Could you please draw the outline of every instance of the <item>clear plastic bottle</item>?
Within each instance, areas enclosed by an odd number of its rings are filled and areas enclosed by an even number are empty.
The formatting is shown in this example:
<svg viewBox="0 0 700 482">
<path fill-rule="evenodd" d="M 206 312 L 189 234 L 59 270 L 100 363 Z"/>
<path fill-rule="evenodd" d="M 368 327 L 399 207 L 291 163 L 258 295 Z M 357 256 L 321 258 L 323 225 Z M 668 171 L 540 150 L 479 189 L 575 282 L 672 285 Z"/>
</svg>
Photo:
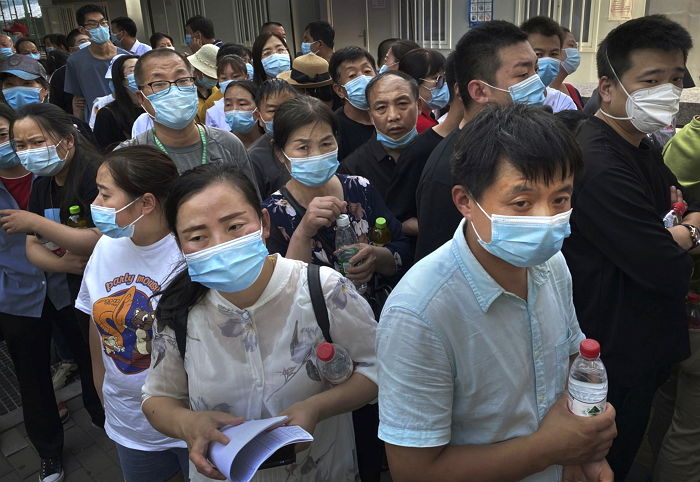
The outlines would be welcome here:
<svg viewBox="0 0 700 482">
<path fill-rule="evenodd" d="M 69 211 L 70 215 L 68 219 L 66 224 L 71 227 L 80 228 L 87 228 L 87 221 L 83 215 L 82 217 L 80 205 L 73 205 L 75 206 L 70 206 Z"/>
<path fill-rule="evenodd" d="M 52 242 L 45 238 L 44 238 L 37 233 L 35 236 L 40 243 L 47 249 L 55 254 L 56 256 L 61 257 L 65 255 L 66 251 L 65 249 Z"/>
<path fill-rule="evenodd" d="M 316 346 L 317 368 L 321 376 L 330 383 L 335 385 L 345 382 L 352 374 L 354 369 L 353 362 L 347 350 L 338 344 L 323 342 Z"/>
<path fill-rule="evenodd" d="M 683 215 L 687 209 L 684 203 L 673 203 L 671 210 L 665 215 L 663 219 L 664 227 L 669 228 L 677 225 L 681 223 Z"/>
<path fill-rule="evenodd" d="M 586 339 L 581 342 L 579 354 L 571 366 L 568 383 L 568 407 L 573 414 L 581 416 L 595 416 L 605 411 L 608 383 L 606 370 L 600 358 L 600 345 L 595 339 Z"/>
<path fill-rule="evenodd" d="M 339 271 L 345 276 L 347 276 L 347 269 L 352 266 L 349 261 L 359 250 L 357 246 L 358 242 L 357 236 L 350 224 L 349 218 L 347 214 L 341 214 L 336 221 L 335 245 L 339 267 Z M 355 287 L 360 294 L 366 293 L 367 288 L 366 283 L 359 284 L 355 283 Z"/>
<path fill-rule="evenodd" d="M 375 225 L 371 231 L 370 237 L 372 245 L 376 246 L 381 247 L 391 242 L 391 233 L 388 228 L 386 219 L 382 217 L 378 217 L 375 221 Z"/>
</svg>

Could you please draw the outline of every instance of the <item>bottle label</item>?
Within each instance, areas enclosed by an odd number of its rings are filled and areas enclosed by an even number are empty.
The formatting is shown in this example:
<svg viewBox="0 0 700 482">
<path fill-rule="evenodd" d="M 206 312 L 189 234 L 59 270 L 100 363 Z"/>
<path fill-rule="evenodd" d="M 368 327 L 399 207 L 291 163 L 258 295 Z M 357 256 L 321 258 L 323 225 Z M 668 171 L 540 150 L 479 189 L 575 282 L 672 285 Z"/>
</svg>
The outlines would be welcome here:
<svg viewBox="0 0 700 482">
<path fill-rule="evenodd" d="M 595 403 L 590 403 L 579 401 L 570 394 L 568 395 L 568 407 L 571 413 L 576 414 L 574 415 L 589 417 L 599 415 L 605 411 L 606 403 L 606 398 L 604 398 L 600 401 Z"/>
</svg>

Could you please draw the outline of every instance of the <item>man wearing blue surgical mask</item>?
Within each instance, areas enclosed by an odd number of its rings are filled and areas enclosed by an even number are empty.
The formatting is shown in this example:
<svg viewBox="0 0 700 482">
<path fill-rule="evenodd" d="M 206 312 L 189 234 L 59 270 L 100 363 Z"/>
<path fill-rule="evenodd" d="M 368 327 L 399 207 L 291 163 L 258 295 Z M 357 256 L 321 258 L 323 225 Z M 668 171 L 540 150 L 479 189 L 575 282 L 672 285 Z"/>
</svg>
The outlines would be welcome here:
<svg viewBox="0 0 700 482">
<path fill-rule="evenodd" d="M 330 63 L 333 52 L 335 32 L 332 26 L 326 21 L 319 20 L 309 23 L 305 28 L 301 46 L 301 50 L 302 54 L 313 53 L 323 58 Z"/>
<path fill-rule="evenodd" d="M 573 34 L 568 28 L 562 27 L 563 37 L 562 49 L 560 54 L 561 64 L 558 74 L 549 87 L 558 90 L 571 98 L 578 110 L 583 110 L 583 101 L 580 93 L 576 87 L 570 83 L 564 82 L 569 76 L 578 70 L 581 60 L 581 55 L 578 47 L 578 43 Z"/>
<path fill-rule="evenodd" d="M 15 53 L 15 49 L 11 38 L 4 34 L 0 34 L 0 60 L 3 60 L 9 57 Z"/>
<path fill-rule="evenodd" d="M 365 93 L 365 89 L 370 80 L 376 75 L 376 67 L 375 60 L 367 50 L 355 46 L 349 46 L 334 53 L 329 63 L 329 70 L 333 83 L 333 90 L 338 97 L 344 100 L 343 106 L 335 111 L 335 115 L 338 122 L 338 138 L 339 150 L 338 157 L 341 161 L 370 139 L 374 135 L 375 130 L 369 115 L 369 109 Z"/>
<path fill-rule="evenodd" d="M 73 95 L 73 115 L 84 120 L 89 120 L 93 102 L 98 97 L 106 96 L 111 93 L 108 80 L 105 75 L 113 57 L 118 54 L 129 54 L 126 50 L 117 47 L 110 41 L 110 24 L 102 7 L 90 3 L 79 8 L 76 12 L 76 20 L 82 33 L 88 35 L 91 43 L 85 48 L 79 50 L 69 56 L 66 66 L 65 91 Z"/>
<path fill-rule="evenodd" d="M 255 183 L 255 178 L 245 148 L 239 139 L 230 132 L 195 123 L 198 106 L 197 91 L 194 76 L 190 65 L 175 51 L 168 49 L 154 49 L 141 56 L 136 64 L 134 72 L 138 101 L 147 114 L 153 119 L 154 127 L 120 144 L 118 148 L 134 145 L 151 145 L 159 149 L 173 160 L 179 171 L 183 172 L 196 166 L 213 162 L 227 163 L 239 169 Z"/>
<path fill-rule="evenodd" d="M 555 21 L 548 17 L 539 16 L 530 18 L 521 25 L 521 29 L 528 34 L 528 41 L 538 57 L 537 73 L 543 83 L 547 87 L 544 105 L 551 107 L 554 113 L 564 110 L 576 110 L 577 106 L 567 94 L 558 90 L 559 84 L 555 86 L 551 85 L 557 78 L 561 70 L 562 45 L 564 37 L 563 31 Z"/>
</svg>

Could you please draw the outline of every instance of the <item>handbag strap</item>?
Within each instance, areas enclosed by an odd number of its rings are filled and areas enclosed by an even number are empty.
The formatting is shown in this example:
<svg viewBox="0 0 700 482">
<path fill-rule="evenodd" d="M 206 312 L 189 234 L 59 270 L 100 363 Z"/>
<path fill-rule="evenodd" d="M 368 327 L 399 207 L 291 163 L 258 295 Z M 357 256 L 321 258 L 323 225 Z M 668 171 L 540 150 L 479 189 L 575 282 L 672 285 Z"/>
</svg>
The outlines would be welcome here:
<svg viewBox="0 0 700 482">
<path fill-rule="evenodd" d="M 326 341 L 332 344 L 332 339 L 330 335 L 330 327 L 328 313 L 322 288 L 320 277 L 320 266 L 310 263 L 307 266 L 308 283 L 311 300 L 316 320 Z"/>
</svg>

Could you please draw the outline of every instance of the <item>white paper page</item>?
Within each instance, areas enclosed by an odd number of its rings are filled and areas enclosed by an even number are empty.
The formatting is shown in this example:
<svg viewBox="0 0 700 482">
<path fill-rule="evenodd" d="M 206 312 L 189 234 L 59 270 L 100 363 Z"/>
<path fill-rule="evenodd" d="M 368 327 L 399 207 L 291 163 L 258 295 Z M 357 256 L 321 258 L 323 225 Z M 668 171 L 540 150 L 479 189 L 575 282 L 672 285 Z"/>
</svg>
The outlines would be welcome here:
<svg viewBox="0 0 700 482">
<path fill-rule="evenodd" d="M 235 456 L 243 447 L 247 443 L 262 432 L 274 426 L 284 422 L 288 417 L 282 416 L 258 420 L 250 420 L 235 426 L 224 427 L 220 430 L 228 437 L 230 441 L 227 445 L 223 445 L 217 442 L 212 442 L 209 447 L 209 458 L 223 475 L 228 475 Z"/>
<path fill-rule="evenodd" d="M 235 457 L 230 472 L 230 480 L 233 482 L 248 482 L 255 474 L 261 464 L 277 450 L 287 445 L 295 443 L 313 441 L 313 437 L 307 432 L 299 426 L 281 426 L 270 431 L 262 433 L 245 445 Z"/>
</svg>

